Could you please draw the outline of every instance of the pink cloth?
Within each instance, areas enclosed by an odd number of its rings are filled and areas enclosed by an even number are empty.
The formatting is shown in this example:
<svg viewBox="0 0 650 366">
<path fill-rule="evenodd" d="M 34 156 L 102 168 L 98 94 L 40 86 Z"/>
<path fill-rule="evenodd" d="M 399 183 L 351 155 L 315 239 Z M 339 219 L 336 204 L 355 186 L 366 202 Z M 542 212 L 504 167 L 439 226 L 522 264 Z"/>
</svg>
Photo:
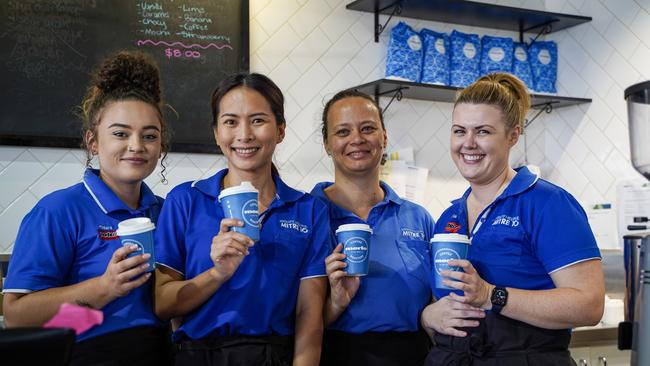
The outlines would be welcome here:
<svg viewBox="0 0 650 366">
<path fill-rule="evenodd" d="M 58 312 L 54 317 L 44 324 L 43 328 L 70 328 L 74 329 L 77 335 L 81 334 L 94 326 L 103 323 L 103 313 L 97 310 L 68 303 L 63 303 Z"/>
</svg>

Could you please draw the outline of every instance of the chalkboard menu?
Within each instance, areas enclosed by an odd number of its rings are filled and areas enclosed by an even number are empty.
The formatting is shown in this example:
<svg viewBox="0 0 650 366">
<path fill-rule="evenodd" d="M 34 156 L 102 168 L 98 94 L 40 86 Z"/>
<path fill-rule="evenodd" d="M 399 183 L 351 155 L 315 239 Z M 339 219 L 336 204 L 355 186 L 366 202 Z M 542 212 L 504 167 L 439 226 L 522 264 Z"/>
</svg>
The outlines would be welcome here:
<svg viewBox="0 0 650 366">
<path fill-rule="evenodd" d="M 105 57 L 119 50 L 139 50 L 149 53 L 157 62 L 161 70 L 164 98 L 171 108 L 166 108 L 165 116 L 173 131 L 172 151 L 195 152 L 218 152 L 211 130 L 209 101 L 211 93 L 219 81 L 231 73 L 248 71 L 249 42 L 248 37 L 248 0 L 162 0 L 154 1 L 100 0 L 1 0 L 0 8 L 0 144 L 11 145 L 56 147 L 79 147 L 81 123 L 75 113 L 83 97 L 91 75 Z"/>
</svg>

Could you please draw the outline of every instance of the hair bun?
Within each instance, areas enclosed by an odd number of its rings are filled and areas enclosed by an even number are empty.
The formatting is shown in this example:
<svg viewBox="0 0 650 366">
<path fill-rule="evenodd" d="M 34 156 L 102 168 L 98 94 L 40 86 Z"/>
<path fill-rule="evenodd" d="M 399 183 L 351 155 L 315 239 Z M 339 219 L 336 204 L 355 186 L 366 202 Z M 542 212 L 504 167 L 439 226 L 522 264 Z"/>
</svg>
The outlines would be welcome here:
<svg viewBox="0 0 650 366">
<path fill-rule="evenodd" d="M 107 95 L 115 94 L 119 95 L 123 95 L 135 92 L 144 94 L 149 98 L 156 103 L 160 103 L 161 97 L 161 92 L 159 70 L 153 61 L 146 55 L 140 52 L 127 52 L 123 51 L 105 60 L 96 76 L 95 84 L 97 88 Z"/>
</svg>

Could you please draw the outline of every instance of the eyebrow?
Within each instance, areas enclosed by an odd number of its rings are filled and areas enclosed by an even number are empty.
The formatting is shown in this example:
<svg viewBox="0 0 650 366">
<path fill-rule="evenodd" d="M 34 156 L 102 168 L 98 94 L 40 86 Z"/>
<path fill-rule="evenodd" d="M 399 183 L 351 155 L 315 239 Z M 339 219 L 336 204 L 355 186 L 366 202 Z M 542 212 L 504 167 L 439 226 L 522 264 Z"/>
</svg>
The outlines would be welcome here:
<svg viewBox="0 0 650 366">
<path fill-rule="evenodd" d="M 268 116 L 270 115 L 264 112 L 257 112 L 249 115 L 247 116 L 250 117 L 264 116 Z M 222 113 L 219 118 L 224 117 L 238 117 L 239 115 L 235 113 L 229 113 L 225 112 L 227 113 Z"/>
<path fill-rule="evenodd" d="M 361 126 L 362 125 L 367 124 L 377 125 L 380 125 L 380 122 L 378 121 L 373 120 L 369 119 L 370 120 L 364 120 L 360 121 Z M 348 127 L 354 124 L 354 122 L 349 122 L 345 121 L 347 122 L 343 122 L 335 124 L 333 127 Z"/>
<path fill-rule="evenodd" d="M 472 127 L 471 128 L 476 129 L 480 129 L 489 128 L 494 129 L 496 128 L 492 126 L 487 124 L 482 124 L 484 125 L 480 125 Z M 458 124 L 452 124 L 452 127 L 455 127 L 467 129 L 468 127 L 463 126 Z"/>
<path fill-rule="evenodd" d="M 121 123 L 114 123 L 110 125 L 109 124 L 108 128 L 115 128 L 113 127 L 119 128 L 132 129 L 132 127 L 130 125 Z M 152 125 L 148 125 L 143 127 L 144 130 L 152 129 L 158 131 L 160 131 L 160 128 L 158 126 Z"/>
</svg>

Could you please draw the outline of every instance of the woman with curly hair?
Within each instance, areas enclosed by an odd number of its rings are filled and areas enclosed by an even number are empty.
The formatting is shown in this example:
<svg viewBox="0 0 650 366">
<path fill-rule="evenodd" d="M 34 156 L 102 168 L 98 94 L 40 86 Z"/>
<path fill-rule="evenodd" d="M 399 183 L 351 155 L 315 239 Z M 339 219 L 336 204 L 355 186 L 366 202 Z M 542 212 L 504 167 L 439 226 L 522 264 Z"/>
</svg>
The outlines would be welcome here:
<svg viewBox="0 0 650 366">
<path fill-rule="evenodd" d="M 156 65 L 142 54 L 122 52 L 106 59 L 93 80 L 81 105 L 83 124 L 83 145 L 87 154 L 87 167 L 82 182 L 43 197 L 22 221 L 16 240 L 4 290 L 5 323 L 9 327 L 40 326 L 55 315 L 63 303 L 75 303 L 101 310 L 104 315 L 103 323 L 79 335 L 72 356 L 72 365 L 159 365 L 165 363 L 166 327 L 153 315 L 151 270 L 148 266 L 149 253 L 130 256 L 137 248 L 122 245 L 115 232 L 120 221 L 136 217 L 150 217 L 155 223 L 163 202 L 162 198 L 155 196 L 143 180 L 152 173 L 161 157 L 165 155 L 169 146 L 167 126 L 163 120 L 159 71 Z M 90 164 L 95 155 L 100 169 L 92 169 Z"/>
</svg>

